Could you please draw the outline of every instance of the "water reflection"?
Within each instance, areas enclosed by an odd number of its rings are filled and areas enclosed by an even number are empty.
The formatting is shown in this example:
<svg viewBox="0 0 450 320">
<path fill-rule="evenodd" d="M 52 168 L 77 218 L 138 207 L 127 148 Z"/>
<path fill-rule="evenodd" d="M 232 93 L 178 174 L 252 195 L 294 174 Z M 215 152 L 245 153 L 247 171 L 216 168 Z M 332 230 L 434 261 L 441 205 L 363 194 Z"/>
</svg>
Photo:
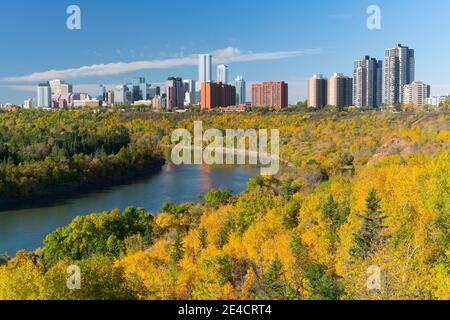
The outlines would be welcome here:
<svg viewBox="0 0 450 320">
<path fill-rule="evenodd" d="M 222 188 L 229 188 L 236 193 L 242 192 L 246 187 L 248 180 L 259 175 L 259 170 L 255 168 L 212 166 L 203 165 L 199 166 L 177 166 L 169 163 L 157 174 L 139 179 L 130 183 L 100 190 L 95 192 L 71 195 L 67 197 L 56 197 L 31 204 L 26 203 L 16 208 L 0 208 L 0 253 L 7 252 L 14 254 L 18 249 L 33 250 L 41 246 L 45 236 L 57 228 L 68 224 L 78 215 L 118 208 L 123 209 L 131 205 L 143 207 L 152 212 L 157 213 L 164 202 L 169 201 L 178 203 L 195 201 L 213 187 Z"/>
</svg>

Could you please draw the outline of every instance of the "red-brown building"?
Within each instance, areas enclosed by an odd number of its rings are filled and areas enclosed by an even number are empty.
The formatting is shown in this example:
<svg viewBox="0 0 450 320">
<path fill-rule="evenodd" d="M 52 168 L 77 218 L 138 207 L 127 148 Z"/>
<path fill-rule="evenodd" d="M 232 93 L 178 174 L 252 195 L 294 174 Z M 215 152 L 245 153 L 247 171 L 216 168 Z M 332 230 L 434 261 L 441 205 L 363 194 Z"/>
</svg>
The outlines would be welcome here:
<svg viewBox="0 0 450 320">
<path fill-rule="evenodd" d="M 236 102 L 236 89 L 234 86 L 221 83 L 205 82 L 201 84 L 201 110 L 211 110 L 212 108 L 233 106 Z"/>
<path fill-rule="evenodd" d="M 252 107 L 271 107 L 278 110 L 288 107 L 288 84 L 282 81 L 280 82 L 264 82 L 260 84 L 252 84 Z"/>
</svg>

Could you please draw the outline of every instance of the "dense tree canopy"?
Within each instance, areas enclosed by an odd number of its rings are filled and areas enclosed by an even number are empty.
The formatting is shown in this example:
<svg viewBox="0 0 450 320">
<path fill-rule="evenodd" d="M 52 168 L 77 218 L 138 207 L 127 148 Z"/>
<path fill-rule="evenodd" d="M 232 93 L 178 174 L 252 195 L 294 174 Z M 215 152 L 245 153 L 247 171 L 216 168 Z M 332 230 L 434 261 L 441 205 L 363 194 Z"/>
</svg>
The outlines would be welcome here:
<svg viewBox="0 0 450 320">
<path fill-rule="evenodd" d="M 281 135 L 281 157 L 295 165 L 284 169 L 278 177 L 263 177 L 249 181 L 247 190 L 242 195 L 232 195 L 230 191 L 213 189 L 200 202 L 184 204 L 166 203 L 155 217 L 141 209 L 131 207 L 122 212 L 116 210 L 77 218 L 68 226 L 55 231 L 47 237 L 42 250 L 35 253 L 20 252 L 13 258 L 0 260 L 0 299 L 315 299 L 450 299 L 450 143 L 449 116 L 445 114 L 391 115 L 374 114 L 210 115 L 159 115 L 135 114 L 104 115 L 107 127 L 118 134 L 107 141 L 100 135 L 96 138 L 86 136 L 61 142 L 67 158 L 73 152 L 87 151 L 93 143 L 105 144 L 104 151 L 121 153 L 124 144 L 139 144 L 147 138 L 157 136 L 162 144 L 169 143 L 168 136 L 173 128 L 182 127 L 192 129 L 193 120 L 203 119 L 205 128 L 279 128 Z M 28 159 L 15 145 L 22 142 L 23 137 L 3 139 L 3 166 L 20 166 L 20 162 L 46 161 L 47 147 L 30 144 Z M 65 288 L 66 268 L 72 264 L 79 265 L 83 272 L 82 289 L 72 291 Z M 367 285 L 372 265 L 381 271 L 381 288 L 372 291 Z M 31 114 L 6 115 L 0 126 L 10 126 Z M 24 125 L 38 135 L 40 124 Z M 10 181 L 1 175 L 0 182 Z M 96 118 L 100 115 L 83 115 Z M 90 126 L 84 125 L 81 133 Z"/>
</svg>

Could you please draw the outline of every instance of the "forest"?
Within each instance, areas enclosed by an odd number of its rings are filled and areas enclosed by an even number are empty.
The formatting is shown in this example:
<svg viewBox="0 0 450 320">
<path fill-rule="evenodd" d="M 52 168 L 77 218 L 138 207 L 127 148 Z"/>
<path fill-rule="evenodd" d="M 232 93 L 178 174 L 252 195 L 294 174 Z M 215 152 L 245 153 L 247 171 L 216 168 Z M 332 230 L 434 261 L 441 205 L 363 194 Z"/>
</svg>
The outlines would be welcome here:
<svg viewBox="0 0 450 320">
<path fill-rule="evenodd" d="M 142 168 L 157 154 L 158 146 L 170 144 L 170 132 L 176 128 L 192 129 L 194 120 L 203 120 L 204 129 L 279 129 L 281 137 L 280 157 L 292 163 L 293 167 L 284 167 L 278 176 L 265 176 L 250 180 L 244 193 L 235 196 L 231 190 L 212 189 L 196 203 L 165 203 L 157 213 L 130 205 L 129 209 L 86 214 L 48 235 L 41 248 L 33 252 L 18 251 L 15 257 L 0 256 L 0 299 L 82 299 L 136 299 L 143 300 L 172 299 L 381 300 L 448 300 L 450 296 L 450 116 L 446 113 L 393 114 L 376 112 L 357 113 L 229 114 L 193 114 L 175 115 L 132 112 L 107 112 L 100 114 L 82 110 L 49 114 L 35 111 L 0 114 L 0 196 L 21 196 L 56 183 L 93 177 L 118 168 Z M 77 265 L 82 271 L 81 290 L 68 290 L 67 285 L 67 267 Z M 379 286 L 369 286 L 369 280 L 378 275 Z"/>
<path fill-rule="evenodd" d="M 158 169 L 163 164 L 158 145 L 158 136 L 146 137 L 134 135 L 116 116 L 105 113 L 99 114 L 79 110 L 54 112 L 46 112 L 35 110 L 23 110 L 21 111 L 0 113 L 0 203 L 15 202 L 42 194 L 50 195 L 60 186 L 74 186 L 83 187 L 95 185 L 101 180 L 103 184 L 110 183 L 115 179 L 119 180 L 128 175 L 150 168 Z"/>
</svg>

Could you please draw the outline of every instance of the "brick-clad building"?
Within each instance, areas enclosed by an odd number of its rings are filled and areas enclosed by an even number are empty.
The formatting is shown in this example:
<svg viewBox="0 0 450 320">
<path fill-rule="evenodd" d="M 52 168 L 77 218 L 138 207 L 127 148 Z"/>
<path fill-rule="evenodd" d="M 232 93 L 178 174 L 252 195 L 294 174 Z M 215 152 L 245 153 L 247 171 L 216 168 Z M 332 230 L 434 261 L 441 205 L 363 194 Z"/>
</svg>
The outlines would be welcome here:
<svg viewBox="0 0 450 320">
<path fill-rule="evenodd" d="M 234 86 L 221 83 L 205 82 L 201 84 L 201 110 L 211 110 L 212 108 L 234 106 L 236 103 L 236 89 Z"/>
<path fill-rule="evenodd" d="M 288 107 L 288 84 L 282 81 L 280 82 L 264 82 L 260 84 L 252 84 L 252 107 L 271 107 L 278 110 Z"/>
</svg>

